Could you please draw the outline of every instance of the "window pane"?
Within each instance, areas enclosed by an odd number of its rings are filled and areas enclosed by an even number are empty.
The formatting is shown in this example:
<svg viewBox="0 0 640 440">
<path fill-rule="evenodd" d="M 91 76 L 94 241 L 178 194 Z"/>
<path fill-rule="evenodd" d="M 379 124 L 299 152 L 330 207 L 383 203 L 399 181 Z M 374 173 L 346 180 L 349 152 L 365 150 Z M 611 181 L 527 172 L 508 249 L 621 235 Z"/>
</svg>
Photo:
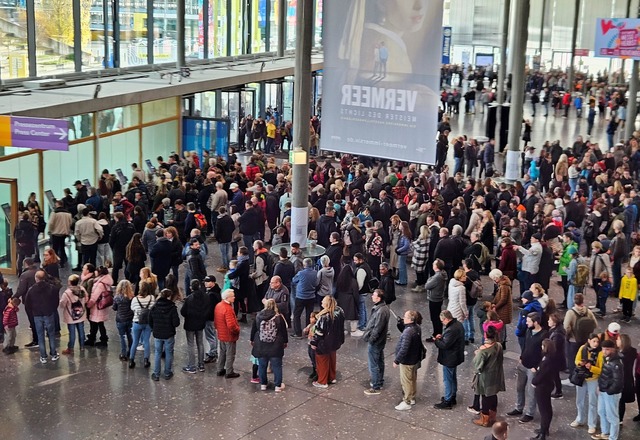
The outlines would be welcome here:
<svg viewBox="0 0 640 440">
<path fill-rule="evenodd" d="M 107 133 L 131 127 L 138 124 L 138 108 L 135 104 L 131 106 L 123 107 L 102 111 L 98 113 L 98 130 L 100 134 Z"/>
<path fill-rule="evenodd" d="M 322 22 L 323 12 L 323 0 L 316 0 L 316 6 L 315 27 L 315 31 L 314 46 L 322 46 L 322 26 L 323 20 Z"/>
<path fill-rule="evenodd" d="M 89 179 L 92 185 L 96 185 L 97 176 L 93 176 L 93 162 L 94 158 L 93 141 L 89 141 L 80 144 L 70 145 L 68 152 L 56 151 L 43 151 L 43 175 L 44 179 L 43 182 L 44 190 L 51 190 L 55 198 L 61 198 L 64 196 L 63 189 L 70 188 L 75 196 L 75 191 L 73 184 L 75 180 Z"/>
<path fill-rule="evenodd" d="M 185 3 L 185 54 L 186 58 L 197 59 L 199 56 L 199 34 L 200 30 L 199 21 L 199 13 L 202 9 L 203 0 L 186 0 Z"/>
<path fill-rule="evenodd" d="M 18 179 L 18 201 L 26 201 L 31 192 L 35 192 L 39 194 L 40 183 L 39 178 L 39 154 L 32 154 L 6 161 L 0 163 L 0 176 L 8 178 L 14 178 Z M 40 206 L 44 206 L 41 201 Z"/>
<path fill-rule="evenodd" d="M 295 49 L 296 43 L 295 44 L 296 36 L 296 10 L 297 0 L 288 0 L 287 21 L 286 39 L 287 43 L 286 45 L 286 49 Z"/>
<path fill-rule="evenodd" d="M 36 35 L 38 44 L 37 59 L 37 76 L 53 75 L 75 71 L 74 60 L 74 28 L 72 0 L 49 0 L 45 2 L 35 2 Z"/>
<path fill-rule="evenodd" d="M 147 21 L 146 0 L 119 0 L 119 4 L 120 48 L 120 66 L 123 67 L 147 64 Z"/>
<path fill-rule="evenodd" d="M 176 28 L 176 0 L 169 0 L 154 3 L 154 63 L 166 63 L 176 61 L 177 57 Z"/>
<path fill-rule="evenodd" d="M 115 174 L 115 170 L 119 168 L 123 170 L 124 174 L 127 175 L 132 163 L 139 163 L 139 130 L 133 130 L 123 133 L 117 134 L 99 139 L 98 148 L 98 172 L 106 169 Z"/>
<path fill-rule="evenodd" d="M 27 49 L 27 41 L 26 37 L 20 37 L 18 32 L 12 32 L 9 30 L 2 30 L 0 40 L 0 76 L 3 80 L 27 77 L 29 72 Z M 15 26 L 16 31 L 26 29 L 26 10 L 24 6 L 24 2 L 8 1 L 6 7 L 0 9 L 0 18 L 6 20 L 9 28 Z"/>
<path fill-rule="evenodd" d="M 143 103 L 143 123 L 146 123 L 164 119 L 176 116 L 177 109 L 176 98 L 166 98 L 168 99 L 159 100 Z"/>
<path fill-rule="evenodd" d="M 270 25 L 270 33 L 269 37 L 270 45 L 270 51 L 277 51 L 278 43 L 278 18 L 280 13 L 279 9 L 278 0 L 269 0 L 271 3 L 270 15 L 269 19 Z"/>
<path fill-rule="evenodd" d="M 162 156 L 165 158 L 173 151 L 177 151 L 177 143 L 178 121 L 172 121 L 143 128 L 142 138 L 143 150 L 143 160 L 150 159 L 152 163 L 156 163 L 156 156 Z"/>
<path fill-rule="evenodd" d="M 243 35 L 244 23 L 242 11 L 242 2 L 239 0 L 231 0 L 231 24 L 230 22 L 231 29 L 231 51 L 230 55 L 233 56 L 243 54 Z"/>
<path fill-rule="evenodd" d="M 250 18 L 250 23 L 252 30 L 251 52 L 256 53 L 265 52 L 266 32 L 266 12 L 267 0 L 257 0 L 252 3 L 252 14 Z"/>
<path fill-rule="evenodd" d="M 67 119 L 69 122 L 69 141 L 85 138 L 93 135 L 93 113 L 88 113 L 90 114 L 79 115 L 68 117 Z"/>
</svg>

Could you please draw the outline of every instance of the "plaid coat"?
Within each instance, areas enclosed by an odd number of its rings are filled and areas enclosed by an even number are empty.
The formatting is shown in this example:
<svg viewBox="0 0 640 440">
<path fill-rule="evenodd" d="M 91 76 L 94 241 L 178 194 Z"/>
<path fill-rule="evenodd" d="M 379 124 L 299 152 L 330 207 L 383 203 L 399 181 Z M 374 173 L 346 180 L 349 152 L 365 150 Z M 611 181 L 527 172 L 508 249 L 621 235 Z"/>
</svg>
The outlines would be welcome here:
<svg viewBox="0 0 640 440">
<path fill-rule="evenodd" d="M 412 262 L 412 267 L 418 272 L 425 272 L 427 269 L 429 242 L 427 239 L 418 239 L 412 242 L 413 253 Z"/>
</svg>

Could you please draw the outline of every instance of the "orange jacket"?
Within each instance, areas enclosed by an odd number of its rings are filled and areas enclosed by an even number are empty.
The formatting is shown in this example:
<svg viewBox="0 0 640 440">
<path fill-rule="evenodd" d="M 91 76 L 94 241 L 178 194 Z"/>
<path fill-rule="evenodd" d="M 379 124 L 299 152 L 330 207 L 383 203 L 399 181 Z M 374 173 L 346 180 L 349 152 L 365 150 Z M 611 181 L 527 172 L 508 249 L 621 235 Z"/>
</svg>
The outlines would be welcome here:
<svg viewBox="0 0 640 440">
<path fill-rule="evenodd" d="M 234 310 L 233 305 L 223 300 L 217 304 L 214 310 L 214 323 L 217 333 L 218 339 L 222 342 L 235 342 L 239 340 L 240 330 Z"/>
</svg>

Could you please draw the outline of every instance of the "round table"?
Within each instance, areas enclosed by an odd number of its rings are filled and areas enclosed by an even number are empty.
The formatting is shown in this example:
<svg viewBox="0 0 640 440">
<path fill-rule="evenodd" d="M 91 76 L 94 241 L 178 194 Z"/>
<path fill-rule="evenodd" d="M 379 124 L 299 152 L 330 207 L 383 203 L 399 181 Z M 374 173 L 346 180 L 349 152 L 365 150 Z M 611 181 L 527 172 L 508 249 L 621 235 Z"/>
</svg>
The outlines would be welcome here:
<svg viewBox="0 0 640 440">
<path fill-rule="evenodd" d="M 326 251 L 325 247 L 316 244 L 314 247 L 309 246 L 307 247 L 300 248 L 302 252 L 302 256 L 306 258 L 311 258 L 315 260 L 324 255 Z M 283 243 L 281 244 L 273 245 L 270 249 L 271 252 L 277 256 L 278 256 L 281 248 L 285 248 L 290 256 L 291 254 L 291 247 L 290 243 Z"/>
</svg>

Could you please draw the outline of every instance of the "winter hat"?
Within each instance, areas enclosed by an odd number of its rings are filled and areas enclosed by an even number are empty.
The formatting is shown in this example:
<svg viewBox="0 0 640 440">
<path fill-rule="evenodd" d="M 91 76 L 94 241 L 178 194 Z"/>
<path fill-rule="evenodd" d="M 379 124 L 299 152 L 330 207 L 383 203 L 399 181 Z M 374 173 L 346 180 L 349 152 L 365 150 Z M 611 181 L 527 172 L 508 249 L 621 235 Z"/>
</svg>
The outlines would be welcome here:
<svg viewBox="0 0 640 440">
<path fill-rule="evenodd" d="M 532 292 L 530 290 L 526 290 L 521 296 L 521 297 L 523 300 L 525 299 L 529 302 L 533 301 L 534 297 Z"/>
</svg>

